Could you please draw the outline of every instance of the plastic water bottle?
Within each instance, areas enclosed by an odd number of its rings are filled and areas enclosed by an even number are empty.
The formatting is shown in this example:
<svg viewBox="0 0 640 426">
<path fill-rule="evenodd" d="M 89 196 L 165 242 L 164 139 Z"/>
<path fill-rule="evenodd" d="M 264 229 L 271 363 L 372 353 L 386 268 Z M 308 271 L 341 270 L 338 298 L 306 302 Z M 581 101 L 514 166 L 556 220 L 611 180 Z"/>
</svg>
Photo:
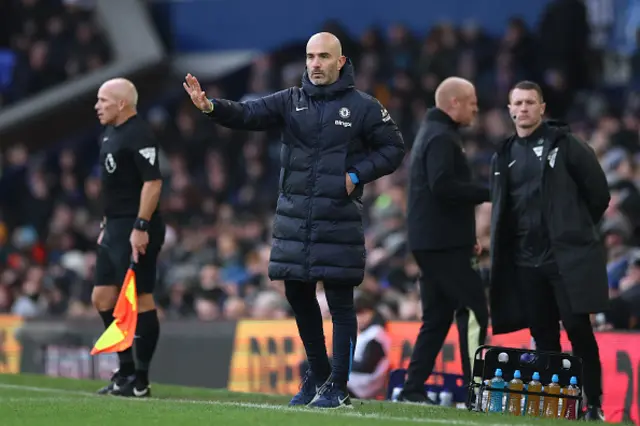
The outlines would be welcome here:
<svg viewBox="0 0 640 426">
<path fill-rule="evenodd" d="M 521 415 L 521 406 L 522 394 L 516 393 L 509 393 L 508 402 L 508 413 L 512 415 L 519 416 Z M 522 391 L 524 387 L 524 383 L 521 379 L 521 373 L 518 369 L 514 373 L 514 378 L 509 382 L 508 389 L 511 390 Z"/>
<path fill-rule="evenodd" d="M 504 389 L 506 384 L 502 376 L 502 370 L 498 368 L 495 372 L 495 377 L 491 381 L 491 386 L 494 390 L 491 391 L 489 412 L 503 412 L 503 391 L 497 390 L 495 389 Z"/>
<path fill-rule="evenodd" d="M 486 412 L 488 411 L 489 403 L 490 391 L 486 390 L 486 388 L 482 390 L 482 394 L 481 396 L 480 394 L 482 411 Z M 486 387 L 490 387 L 491 385 L 491 381 L 489 380 L 485 380 L 484 382 L 484 386 Z"/>
<path fill-rule="evenodd" d="M 558 414 L 559 396 L 557 397 L 545 397 L 544 400 L 543 412 L 543 416 L 547 418 L 557 418 Z M 546 388 L 546 393 L 553 395 L 560 395 L 561 387 L 559 383 L 559 379 L 557 374 L 552 375 L 552 381 Z"/>
<path fill-rule="evenodd" d="M 574 420 L 577 418 L 577 399 L 563 398 L 563 405 L 561 417 L 565 419 Z M 570 385 L 563 389 L 563 394 L 570 396 L 578 396 L 580 392 L 580 389 L 577 385 L 577 378 L 573 375 L 570 380 Z"/>
<path fill-rule="evenodd" d="M 527 395 L 527 404 L 526 415 L 536 417 L 540 415 L 540 403 L 541 397 L 538 395 Z M 527 390 L 530 392 L 541 392 L 542 388 L 542 385 L 540 381 L 540 376 L 538 372 L 534 372 L 532 379 L 527 386 Z"/>
</svg>

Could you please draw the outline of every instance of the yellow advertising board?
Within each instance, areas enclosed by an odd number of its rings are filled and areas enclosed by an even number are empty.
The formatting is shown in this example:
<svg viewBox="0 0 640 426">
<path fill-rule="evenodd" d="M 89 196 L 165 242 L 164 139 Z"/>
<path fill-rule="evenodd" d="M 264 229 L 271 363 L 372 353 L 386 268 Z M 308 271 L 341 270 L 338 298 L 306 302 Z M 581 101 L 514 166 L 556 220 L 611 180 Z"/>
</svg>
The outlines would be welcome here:
<svg viewBox="0 0 640 426">
<path fill-rule="evenodd" d="M 16 374 L 20 373 L 21 346 L 16 337 L 16 330 L 22 325 L 23 321 L 21 317 L 9 315 L 0 315 L 0 374 Z"/>
<path fill-rule="evenodd" d="M 240 321 L 237 325 L 229 379 L 229 390 L 240 392 L 254 392 L 289 395 L 297 393 L 300 383 L 300 365 L 306 358 L 304 348 L 299 338 L 296 322 L 292 320 L 256 321 Z M 332 353 L 332 326 L 330 322 L 325 322 L 324 331 L 328 352 Z"/>
</svg>

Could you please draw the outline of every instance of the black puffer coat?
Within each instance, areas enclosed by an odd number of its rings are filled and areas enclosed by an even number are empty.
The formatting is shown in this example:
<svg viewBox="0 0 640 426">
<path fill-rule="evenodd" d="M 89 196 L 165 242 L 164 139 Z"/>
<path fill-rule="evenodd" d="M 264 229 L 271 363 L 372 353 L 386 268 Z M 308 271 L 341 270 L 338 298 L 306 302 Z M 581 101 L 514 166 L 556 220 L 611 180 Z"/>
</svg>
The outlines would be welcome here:
<svg viewBox="0 0 640 426">
<path fill-rule="evenodd" d="M 268 275 L 272 280 L 334 281 L 357 286 L 363 279 L 365 263 L 364 233 L 362 223 L 362 201 L 363 185 L 395 171 L 402 162 L 404 155 L 404 143 L 398 128 L 384 107 L 374 98 L 354 88 L 353 68 L 349 60 L 343 68 L 338 81 L 328 86 L 314 86 L 305 72 L 301 88 L 293 87 L 260 99 L 239 103 L 223 100 L 212 100 L 215 107 L 210 116 L 223 126 L 237 129 L 258 130 L 277 128 L 282 130 L 281 168 L 279 182 L 279 195 L 273 227 L 273 240 Z M 360 182 L 349 196 L 346 190 L 346 176 L 348 172 L 356 173 Z"/>
</svg>

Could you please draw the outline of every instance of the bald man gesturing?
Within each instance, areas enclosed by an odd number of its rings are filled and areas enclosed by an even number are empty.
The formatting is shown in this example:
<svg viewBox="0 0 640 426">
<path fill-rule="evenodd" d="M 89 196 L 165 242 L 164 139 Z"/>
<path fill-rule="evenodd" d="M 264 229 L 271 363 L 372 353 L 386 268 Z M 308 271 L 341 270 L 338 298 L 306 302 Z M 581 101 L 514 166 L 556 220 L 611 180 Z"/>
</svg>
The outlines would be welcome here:
<svg viewBox="0 0 640 426">
<path fill-rule="evenodd" d="M 490 200 L 490 190 L 472 182 L 471 171 L 467 163 L 458 129 L 471 124 L 478 111 L 475 89 L 471 83 L 461 78 L 452 77 L 443 81 L 435 92 L 436 107 L 428 111 L 418 133 L 411 153 L 408 204 L 408 226 L 409 246 L 421 271 L 420 289 L 423 322 L 413 352 L 405 385 L 399 399 L 405 401 L 432 403 L 425 394 L 424 384 L 432 372 L 435 360 L 442 347 L 456 312 L 461 344 L 463 371 L 467 381 L 471 378 L 470 360 L 478 346 L 484 342 L 488 320 L 488 310 L 481 279 L 472 266 L 476 245 L 475 206 Z"/>
<path fill-rule="evenodd" d="M 273 225 L 273 239 L 268 273 L 271 280 L 284 280 L 286 296 L 292 308 L 310 366 L 300 391 L 289 404 L 331 408 L 350 405 L 347 385 L 357 332 L 356 314 L 354 307 L 354 287 L 362 283 L 365 266 L 365 254 L 361 199 L 364 185 L 392 172 L 401 164 L 404 154 L 404 143 L 396 125 L 384 107 L 374 98 L 354 88 L 354 71 L 351 62 L 343 56 L 339 40 L 330 33 L 319 33 L 309 39 L 306 51 L 306 67 L 301 88 L 293 87 L 259 99 L 242 103 L 219 99 L 208 99 L 194 76 L 187 75 L 184 86 L 194 104 L 219 124 L 233 129 L 256 130 L 279 129 L 282 135 L 281 161 L 278 202 Z M 320 307 L 316 298 L 316 283 L 322 280 L 333 322 L 333 362 L 330 366 L 325 345 Z"/>
<path fill-rule="evenodd" d="M 138 296 L 138 316 L 135 339 L 136 361 L 131 348 L 119 353 L 120 367 L 108 385 L 97 393 L 134 397 L 150 397 L 148 372 L 159 336 L 159 324 L 153 294 L 156 278 L 156 260 L 165 239 L 165 225 L 157 209 L 162 186 L 157 143 L 150 129 L 137 114 L 138 95 L 135 86 L 128 80 L 119 78 L 105 82 L 99 89 L 95 107 L 100 123 L 106 127 L 100 138 L 100 161 L 104 212 L 98 244 L 95 286 L 92 293 L 92 301 L 107 328 L 113 321 L 113 313 L 121 285 L 131 261 L 136 263 L 136 280 Z"/>
</svg>

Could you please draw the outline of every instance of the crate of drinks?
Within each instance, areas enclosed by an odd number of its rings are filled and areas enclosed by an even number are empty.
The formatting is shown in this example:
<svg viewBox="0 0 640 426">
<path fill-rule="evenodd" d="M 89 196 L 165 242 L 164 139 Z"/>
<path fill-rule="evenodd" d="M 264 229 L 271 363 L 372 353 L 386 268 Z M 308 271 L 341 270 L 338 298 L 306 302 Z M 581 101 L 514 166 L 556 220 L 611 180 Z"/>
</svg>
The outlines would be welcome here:
<svg viewBox="0 0 640 426">
<path fill-rule="evenodd" d="M 552 418 L 559 418 L 574 420 L 581 418 L 582 408 L 582 360 L 578 357 L 562 353 L 544 352 L 531 350 L 491 346 L 481 346 L 475 353 L 472 379 L 469 385 L 468 406 L 473 411 L 503 413 L 507 415 Z"/>
</svg>

